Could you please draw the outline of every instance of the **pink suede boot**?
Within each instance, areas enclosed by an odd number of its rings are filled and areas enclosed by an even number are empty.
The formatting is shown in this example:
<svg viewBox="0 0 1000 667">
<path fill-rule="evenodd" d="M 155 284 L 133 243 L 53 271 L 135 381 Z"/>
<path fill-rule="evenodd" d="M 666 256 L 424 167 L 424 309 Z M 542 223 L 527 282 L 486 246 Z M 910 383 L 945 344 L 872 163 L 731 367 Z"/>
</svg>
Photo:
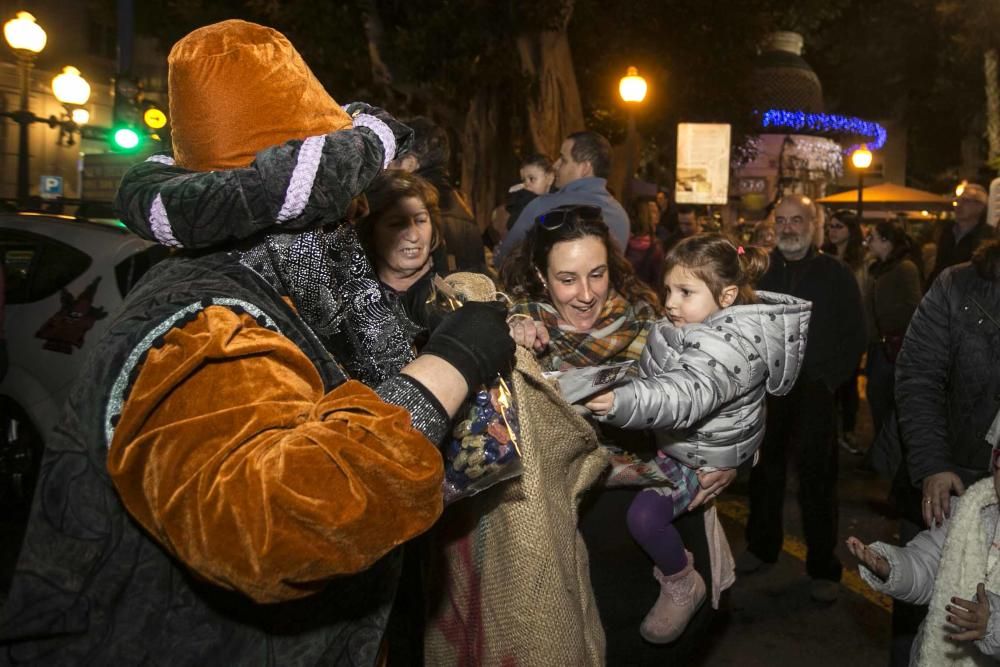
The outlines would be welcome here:
<svg viewBox="0 0 1000 667">
<path fill-rule="evenodd" d="M 686 551 L 688 562 L 684 569 L 672 575 L 663 575 L 659 569 L 654 566 L 654 576 L 660 583 L 661 589 L 658 599 L 641 624 L 640 633 L 646 641 L 656 644 L 664 644 L 676 640 L 682 633 L 691 619 L 706 599 L 706 585 L 700 574 L 693 569 L 693 555 Z"/>
</svg>

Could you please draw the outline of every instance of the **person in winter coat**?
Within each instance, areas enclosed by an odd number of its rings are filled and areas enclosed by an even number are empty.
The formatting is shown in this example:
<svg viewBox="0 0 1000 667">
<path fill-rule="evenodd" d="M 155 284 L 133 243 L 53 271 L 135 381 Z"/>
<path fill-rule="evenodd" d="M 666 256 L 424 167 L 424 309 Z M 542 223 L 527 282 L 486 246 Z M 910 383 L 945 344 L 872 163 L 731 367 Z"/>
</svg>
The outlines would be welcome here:
<svg viewBox="0 0 1000 667">
<path fill-rule="evenodd" d="M 927 279 L 928 290 L 940 273 L 950 266 L 969 261 L 977 247 L 984 241 L 996 237 L 996 230 L 987 223 L 988 193 L 984 187 L 975 183 L 970 183 L 962 187 L 954 202 L 954 220 L 944 223 L 938 231 L 936 257 L 934 266 Z"/>
<path fill-rule="evenodd" d="M 856 279 L 863 298 L 867 295 L 868 271 L 864 235 L 855 211 L 837 210 L 830 216 L 824 226 L 826 241 L 822 247 L 822 251 L 840 259 L 850 268 Z M 863 449 L 859 447 L 855 434 L 860 398 L 858 392 L 858 378 L 861 368 L 856 368 L 854 373 L 836 390 L 835 398 L 840 416 L 839 443 L 844 450 L 854 454 L 864 454 Z"/>
<path fill-rule="evenodd" d="M 910 323 L 896 365 L 896 395 L 901 433 L 907 453 L 907 468 L 914 483 L 922 486 L 925 507 L 923 515 L 927 525 L 943 521 L 950 511 L 950 495 L 961 495 L 965 488 L 989 474 L 991 453 L 982 441 L 1000 401 L 1000 240 L 991 240 L 980 246 L 971 263 L 954 266 L 942 273 L 920 303 Z"/>
<path fill-rule="evenodd" d="M 911 257 L 913 252 L 912 242 L 901 225 L 890 221 L 883 221 L 876 224 L 868 238 L 868 246 L 875 260 L 869 270 L 868 294 L 865 300 L 870 316 L 869 343 L 867 357 L 868 398 L 875 434 L 879 433 L 894 404 L 894 380 L 895 362 L 910 320 L 922 297 L 920 270 Z"/>
<path fill-rule="evenodd" d="M 130 230 L 177 251 L 148 272 L 131 292 L 76 382 L 55 437 L 48 444 L 23 546 L 0 622 L 0 664 L 135 664 L 168 660 L 175 665 L 233 664 L 376 665 L 400 576 L 400 545 L 428 529 L 441 514 L 443 467 L 437 445 L 470 389 L 511 363 L 514 347 L 502 311 L 472 303 L 444 319 L 417 358 L 357 241 L 350 219 L 358 195 L 410 141 L 411 131 L 382 110 L 358 102 L 343 108 L 328 95 L 284 36 L 264 26 L 233 20 L 199 28 L 175 44 L 168 59 L 174 154 L 156 154 L 125 173 L 115 205 Z"/>
<path fill-rule="evenodd" d="M 895 401 L 904 461 L 896 477 L 894 491 L 902 516 L 899 538 L 903 544 L 923 528 L 942 523 L 950 513 L 955 496 L 961 496 L 969 486 L 990 474 L 990 448 L 982 441 L 1000 401 L 1000 240 L 989 240 L 980 245 L 970 262 L 945 269 L 921 300 L 909 324 L 895 367 Z M 905 663 L 912 639 L 924 611 L 916 607 L 906 612 L 908 621 L 895 624 L 894 653 L 898 657 L 895 664 Z"/>
<path fill-rule="evenodd" d="M 866 546 L 854 536 L 847 539 L 848 550 L 860 561 L 859 571 L 865 582 L 875 590 L 915 605 L 930 605 L 927 617 L 920 625 L 909 661 L 910 666 L 927 666 L 995 664 L 1000 658 L 1000 568 L 996 567 L 1000 554 L 997 532 L 1000 527 L 1000 450 L 993 448 L 992 453 L 992 478 L 983 479 L 971 486 L 965 494 L 952 502 L 950 516 L 917 535 L 903 547 L 876 542 Z M 991 439 L 997 443 L 1000 420 L 995 420 Z"/>
<path fill-rule="evenodd" d="M 675 641 L 705 598 L 706 588 L 672 523 L 675 517 L 717 496 L 735 478 L 737 466 L 752 460 L 764 436 L 764 395 L 786 395 L 795 383 L 805 353 L 811 304 L 796 297 L 753 291 L 752 285 L 768 267 L 768 255 L 763 249 L 738 247 L 723 236 L 713 234 L 684 239 L 666 257 L 666 319 L 653 327 L 640 360 L 641 378 L 591 397 L 584 405 L 606 423 L 629 429 L 654 429 L 660 453 L 659 463 L 673 487 L 651 488 L 639 493 L 628 510 L 627 522 L 634 537 L 655 561 L 654 574 L 662 592 L 639 628 L 643 637 L 654 644 Z"/>
</svg>

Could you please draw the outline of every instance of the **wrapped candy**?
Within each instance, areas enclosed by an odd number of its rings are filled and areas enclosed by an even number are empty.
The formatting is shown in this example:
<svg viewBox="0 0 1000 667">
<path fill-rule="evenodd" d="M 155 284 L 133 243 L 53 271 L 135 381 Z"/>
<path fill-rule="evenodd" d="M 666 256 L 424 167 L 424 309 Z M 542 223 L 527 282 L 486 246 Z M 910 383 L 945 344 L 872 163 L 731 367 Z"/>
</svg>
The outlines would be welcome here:
<svg viewBox="0 0 1000 667">
<path fill-rule="evenodd" d="M 519 476 L 523 470 L 518 443 L 518 423 L 514 397 L 506 380 L 499 376 L 487 386 L 480 386 L 474 396 L 465 404 L 457 417 L 453 428 L 442 449 L 445 467 L 445 477 L 443 485 L 444 500 L 446 504 L 478 493 L 498 483 Z M 440 278 L 434 278 L 434 288 L 427 302 L 428 308 L 449 311 L 462 307 L 463 298 Z"/>
<path fill-rule="evenodd" d="M 500 482 L 520 475 L 522 471 L 521 459 L 517 444 L 518 424 L 507 383 L 500 377 L 491 388 L 482 387 L 468 404 L 463 418 L 457 421 L 443 451 L 445 462 L 444 499 L 446 504 L 477 493 Z"/>
</svg>

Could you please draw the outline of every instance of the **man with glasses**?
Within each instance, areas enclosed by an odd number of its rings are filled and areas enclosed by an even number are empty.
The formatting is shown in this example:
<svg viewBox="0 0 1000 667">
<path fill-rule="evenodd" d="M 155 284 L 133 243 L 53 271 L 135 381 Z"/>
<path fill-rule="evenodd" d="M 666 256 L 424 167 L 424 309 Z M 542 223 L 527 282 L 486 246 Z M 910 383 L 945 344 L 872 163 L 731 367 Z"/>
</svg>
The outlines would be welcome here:
<svg viewBox="0 0 1000 667">
<path fill-rule="evenodd" d="M 555 185 L 559 188 L 559 192 L 538 196 L 525 207 L 501 244 L 495 252 L 495 262 L 499 265 L 510 251 L 522 241 L 539 216 L 557 207 L 569 205 L 595 206 L 599 208 L 613 238 L 622 251 L 626 248 L 629 236 L 629 221 L 627 213 L 606 188 L 611 162 L 611 147 L 606 138 L 595 132 L 586 131 L 570 134 L 562 144 L 559 157 L 554 164 L 556 175 Z"/>
<path fill-rule="evenodd" d="M 936 277 L 947 267 L 969 261 L 976 247 L 984 240 L 995 237 L 994 229 L 988 225 L 986 220 L 988 201 L 988 194 L 984 187 L 975 183 L 968 183 L 959 191 L 954 203 L 954 220 L 946 224 L 941 228 L 937 243 L 937 251 L 935 264 L 928 277 L 926 288 L 931 285 Z"/>
<path fill-rule="evenodd" d="M 752 470 L 750 484 L 750 514 L 747 529 L 748 550 L 737 559 L 737 571 L 746 574 L 776 561 L 783 541 L 782 517 L 786 476 L 786 458 L 792 451 L 797 469 L 800 505 L 807 548 L 806 571 L 813 581 L 809 592 L 816 601 L 831 602 L 838 598 L 842 566 L 834 553 L 838 538 L 836 481 L 838 472 L 834 402 L 834 391 L 852 375 L 865 348 L 866 334 L 860 292 L 852 273 L 843 262 L 818 250 L 815 243 L 819 214 L 810 198 L 792 193 L 779 201 L 774 212 L 777 246 L 772 253 L 770 267 L 758 285 L 758 289 L 789 294 L 811 301 L 813 308 L 802 373 L 791 393 L 781 397 L 768 396 L 767 425 L 759 463 Z"/>
</svg>

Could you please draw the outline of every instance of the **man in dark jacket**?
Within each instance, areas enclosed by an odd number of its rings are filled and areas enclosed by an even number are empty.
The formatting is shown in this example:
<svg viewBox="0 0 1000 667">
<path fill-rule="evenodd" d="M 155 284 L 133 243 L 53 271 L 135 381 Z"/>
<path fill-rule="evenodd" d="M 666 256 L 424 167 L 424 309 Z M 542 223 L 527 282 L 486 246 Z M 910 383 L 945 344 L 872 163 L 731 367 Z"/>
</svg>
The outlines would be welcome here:
<svg viewBox="0 0 1000 667">
<path fill-rule="evenodd" d="M 446 130 L 424 117 L 416 117 L 406 122 L 415 133 L 411 150 L 396 161 L 395 166 L 418 175 L 431 183 L 438 190 L 440 215 L 448 266 L 435 268 L 441 274 L 455 271 L 486 272 L 486 260 L 482 235 L 470 206 L 460 192 L 453 187 L 448 172 L 448 162 L 450 158 L 450 142 Z"/>
<path fill-rule="evenodd" d="M 793 295 L 813 302 L 812 318 L 802 372 L 793 390 L 785 397 L 769 397 L 766 433 L 758 465 L 752 469 L 750 484 L 750 514 L 747 529 L 748 550 L 737 561 L 737 570 L 748 574 L 777 559 L 783 541 L 782 512 L 785 492 L 786 454 L 794 447 L 799 485 L 799 497 L 807 549 L 806 571 L 813 580 L 811 594 L 815 600 L 829 602 L 837 599 L 842 567 L 834 552 L 838 537 L 836 484 L 838 471 L 834 406 L 834 392 L 856 369 L 866 342 L 864 319 L 859 289 L 850 269 L 838 259 L 820 252 L 814 244 L 818 215 L 812 200 L 801 195 L 788 195 L 776 205 L 775 222 L 778 238 L 769 269 L 758 285 L 760 289 Z"/>
<path fill-rule="evenodd" d="M 984 187 L 974 183 L 969 183 L 962 188 L 955 201 L 954 220 L 945 224 L 941 229 L 937 241 L 937 251 L 935 265 L 928 278 L 927 283 L 928 288 L 942 271 L 950 266 L 969 261 L 977 246 L 984 240 L 994 237 L 995 231 L 986 222 L 988 195 Z"/>
</svg>

